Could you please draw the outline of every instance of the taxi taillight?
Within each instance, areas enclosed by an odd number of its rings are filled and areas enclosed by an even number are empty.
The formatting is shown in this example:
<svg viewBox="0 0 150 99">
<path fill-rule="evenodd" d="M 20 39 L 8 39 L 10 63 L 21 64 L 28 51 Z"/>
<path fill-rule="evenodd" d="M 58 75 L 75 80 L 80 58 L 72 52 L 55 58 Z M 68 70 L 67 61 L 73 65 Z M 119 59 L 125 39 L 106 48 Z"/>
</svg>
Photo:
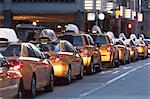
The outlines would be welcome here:
<svg viewBox="0 0 150 99">
<path fill-rule="evenodd" d="M 110 46 L 108 46 L 107 49 L 108 52 L 111 52 L 112 51 L 112 47 Z"/>
<path fill-rule="evenodd" d="M 14 68 L 12 69 L 19 70 L 24 66 L 23 62 L 15 60 L 11 60 L 10 62 L 12 67 Z"/>
<path fill-rule="evenodd" d="M 88 49 L 86 47 L 83 51 L 83 54 L 86 55 L 88 54 Z"/>
<path fill-rule="evenodd" d="M 62 56 L 60 55 L 56 55 L 58 56 L 52 56 L 48 59 L 53 60 L 56 62 L 57 62 L 62 60 Z"/>
</svg>

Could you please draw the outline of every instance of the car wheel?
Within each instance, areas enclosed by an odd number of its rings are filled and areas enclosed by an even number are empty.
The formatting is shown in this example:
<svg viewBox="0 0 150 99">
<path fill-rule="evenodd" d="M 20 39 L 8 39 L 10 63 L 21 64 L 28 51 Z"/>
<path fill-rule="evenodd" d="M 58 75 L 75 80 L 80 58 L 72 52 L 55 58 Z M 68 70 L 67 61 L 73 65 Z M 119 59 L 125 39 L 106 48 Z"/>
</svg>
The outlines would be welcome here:
<svg viewBox="0 0 150 99">
<path fill-rule="evenodd" d="M 128 65 L 131 61 L 130 58 L 130 57 L 129 55 L 127 62 Z"/>
<path fill-rule="evenodd" d="M 50 76 L 49 85 L 47 86 L 45 86 L 45 91 L 48 92 L 48 91 L 52 92 L 54 88 L 54 74 L 52 70 Z"/>
<path fill-rule="evenodd" d="M 33 76 L 31 82 L 31 88 L 29 92 L 29 96 L 33 98 L 36 96 L 36 81 L 35 76 Z"/>
<path fill-rule="evenodd" d="M 69 66 L 68 71 L 68 72 L 66 80 L 66 84 L 70 84 L 72 82 L 71 69 Z"/>
<path fill-rule="evenodd" d="M 110 61 L 110 66 L 108 67 L 113 68 L 115 67 L 115 62 L 114 57 L 111 63 Z"/>
<path fill-rule="evenodd" d="M 119 59 L 120 58 L 116 59 L 115 63 L 115 67 L 119 67 L 120 64 Z"/>
<path fill-rule="evenodd" d="M 80 72 L 77 76 L 77 79 L 83 79 L 84 72 L 83 67 L 82 65 L 80 68 Z"/>
<path fill-rule="evenodd" d="M 98 72 L 102 71 L 102 64 L 100 60 L 99 65 L 96 69 L 96 72 Z"/>
<path fill-rule="evenodd" d="M 18 99 L 20 99 L 24 98 L 25 92 L 24 88 L 23 79 L 21 77 L 18 90 Z"/>
<path fill-rule="evenodd" d="M 90 66 L 87 67 L 87 74 L 88 74 L 92 75 L 94 72 L 94 65 L 92 61 L 91 60 Z"/>
</svg>

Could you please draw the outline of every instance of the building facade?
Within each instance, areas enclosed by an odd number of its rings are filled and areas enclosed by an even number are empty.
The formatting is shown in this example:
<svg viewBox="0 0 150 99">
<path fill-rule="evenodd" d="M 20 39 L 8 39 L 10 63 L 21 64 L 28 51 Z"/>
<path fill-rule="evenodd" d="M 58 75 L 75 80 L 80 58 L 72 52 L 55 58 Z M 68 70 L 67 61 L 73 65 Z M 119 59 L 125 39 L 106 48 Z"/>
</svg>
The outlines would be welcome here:
<svg viewBox="0 0 150 99">
<path fill-rule="evenodd" d="M 138 0 L 0 0 L 0 23 L 6 25 L 4 26 L 13 27 L 20 23 L 29 23 L 36 22 L 39 24 L 45 24 L 51 27 L 57 27 L 57 25 L 64 25 L 70 23 L 74 23 L 83 31 L 88 31 L 95 24 L 100 25 L 102 29 L 104 32 L 111 31 L 112 31 L 117 35 L 121 32 L 123 32 L 128 35 L 130 33 L 134 31 L 135 31 L 136 27 L 135 26 L 132 30 L 128 30 L 127 25 L 129 23 L 137 24 L 136 23 L 138 22 L 136 20 L 132 20 L 132 16 L 130 12 L 130 17 L 128 18 L 125 17 L 125 9 L 130 9 L 134 10 L 138 13 L 138 5 L 136 1 L 140 1 Z M 94 20 L 88 20 L 88 13 L 95 13 Z M 101 13 L 105 13 L 105 19 L 103 20 L 99 20 L 99 16 L 97 16 Z M 116 16 L 116 10 L 119 10 L 122 15 L 119 19 Z M 122 13 L 120 8 L 122 5 Z"/>
<path fill-rule="evenodd" d="M 148 38 L 150 38 L 150 0 L 145 0 L 143 9 L 144 15 L 144 24 L 143 22 L 144 26 L 143 29 L 144 27 L 143 33 L 145 33 L 145 36 Z"/>
</svg>

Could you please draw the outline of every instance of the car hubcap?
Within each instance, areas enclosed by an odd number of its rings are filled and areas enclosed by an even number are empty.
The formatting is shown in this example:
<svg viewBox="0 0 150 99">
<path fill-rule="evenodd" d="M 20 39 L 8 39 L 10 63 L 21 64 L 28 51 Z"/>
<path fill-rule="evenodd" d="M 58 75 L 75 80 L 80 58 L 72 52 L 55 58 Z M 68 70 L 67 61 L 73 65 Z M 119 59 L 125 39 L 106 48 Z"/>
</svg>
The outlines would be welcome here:
<svg viewBox="0 0 150 99">
<path fill-rule="evenodd" d="M 91 64 L 91 71 L 93 74 L 94 71 L 94 67 L 92 62 Z"/>
<path fill-rule="evenodd" d="M 81 68 L 81 77 L 83 77 L 83 65 Z"/>
<path fill-rule="evenodd" d="M 71 82 L 71 70 L 69 68 L 68 73 L 68 81 Z"/>
<path fill-rule="evenodd" d="M 36 84 L 34 83 L 36 83 L 34 78 L 33 80 L 32 78 L 32 92 L 33 96 L 35 96 L 36 90 Z"/>
<path fill-rule="evenodd" d="M 53 87 L 54 81 L 54 76 L 52 72 L 51 75 L 51 80 L 50 84 L 51 82 L 51 87 Z"/>
</svg>

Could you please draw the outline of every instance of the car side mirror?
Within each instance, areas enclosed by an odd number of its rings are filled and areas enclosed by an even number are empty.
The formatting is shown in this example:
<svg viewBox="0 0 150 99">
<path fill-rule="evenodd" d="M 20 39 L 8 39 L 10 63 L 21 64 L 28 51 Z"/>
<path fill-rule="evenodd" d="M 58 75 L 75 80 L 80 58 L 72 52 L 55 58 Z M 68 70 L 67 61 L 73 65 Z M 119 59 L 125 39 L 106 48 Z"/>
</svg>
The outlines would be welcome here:
<svg viewBox="0 0 150 99">
<path fill-rule="evenodd" d="M 44 54 L 46 59 L 49 59 L 51 57 L 47 54 Z"/>
<path fill-rule="evenodd" d="M 100 43 L 96 43 L 97 47 L 101 47 L 101 44 Z"/>
</svg>

